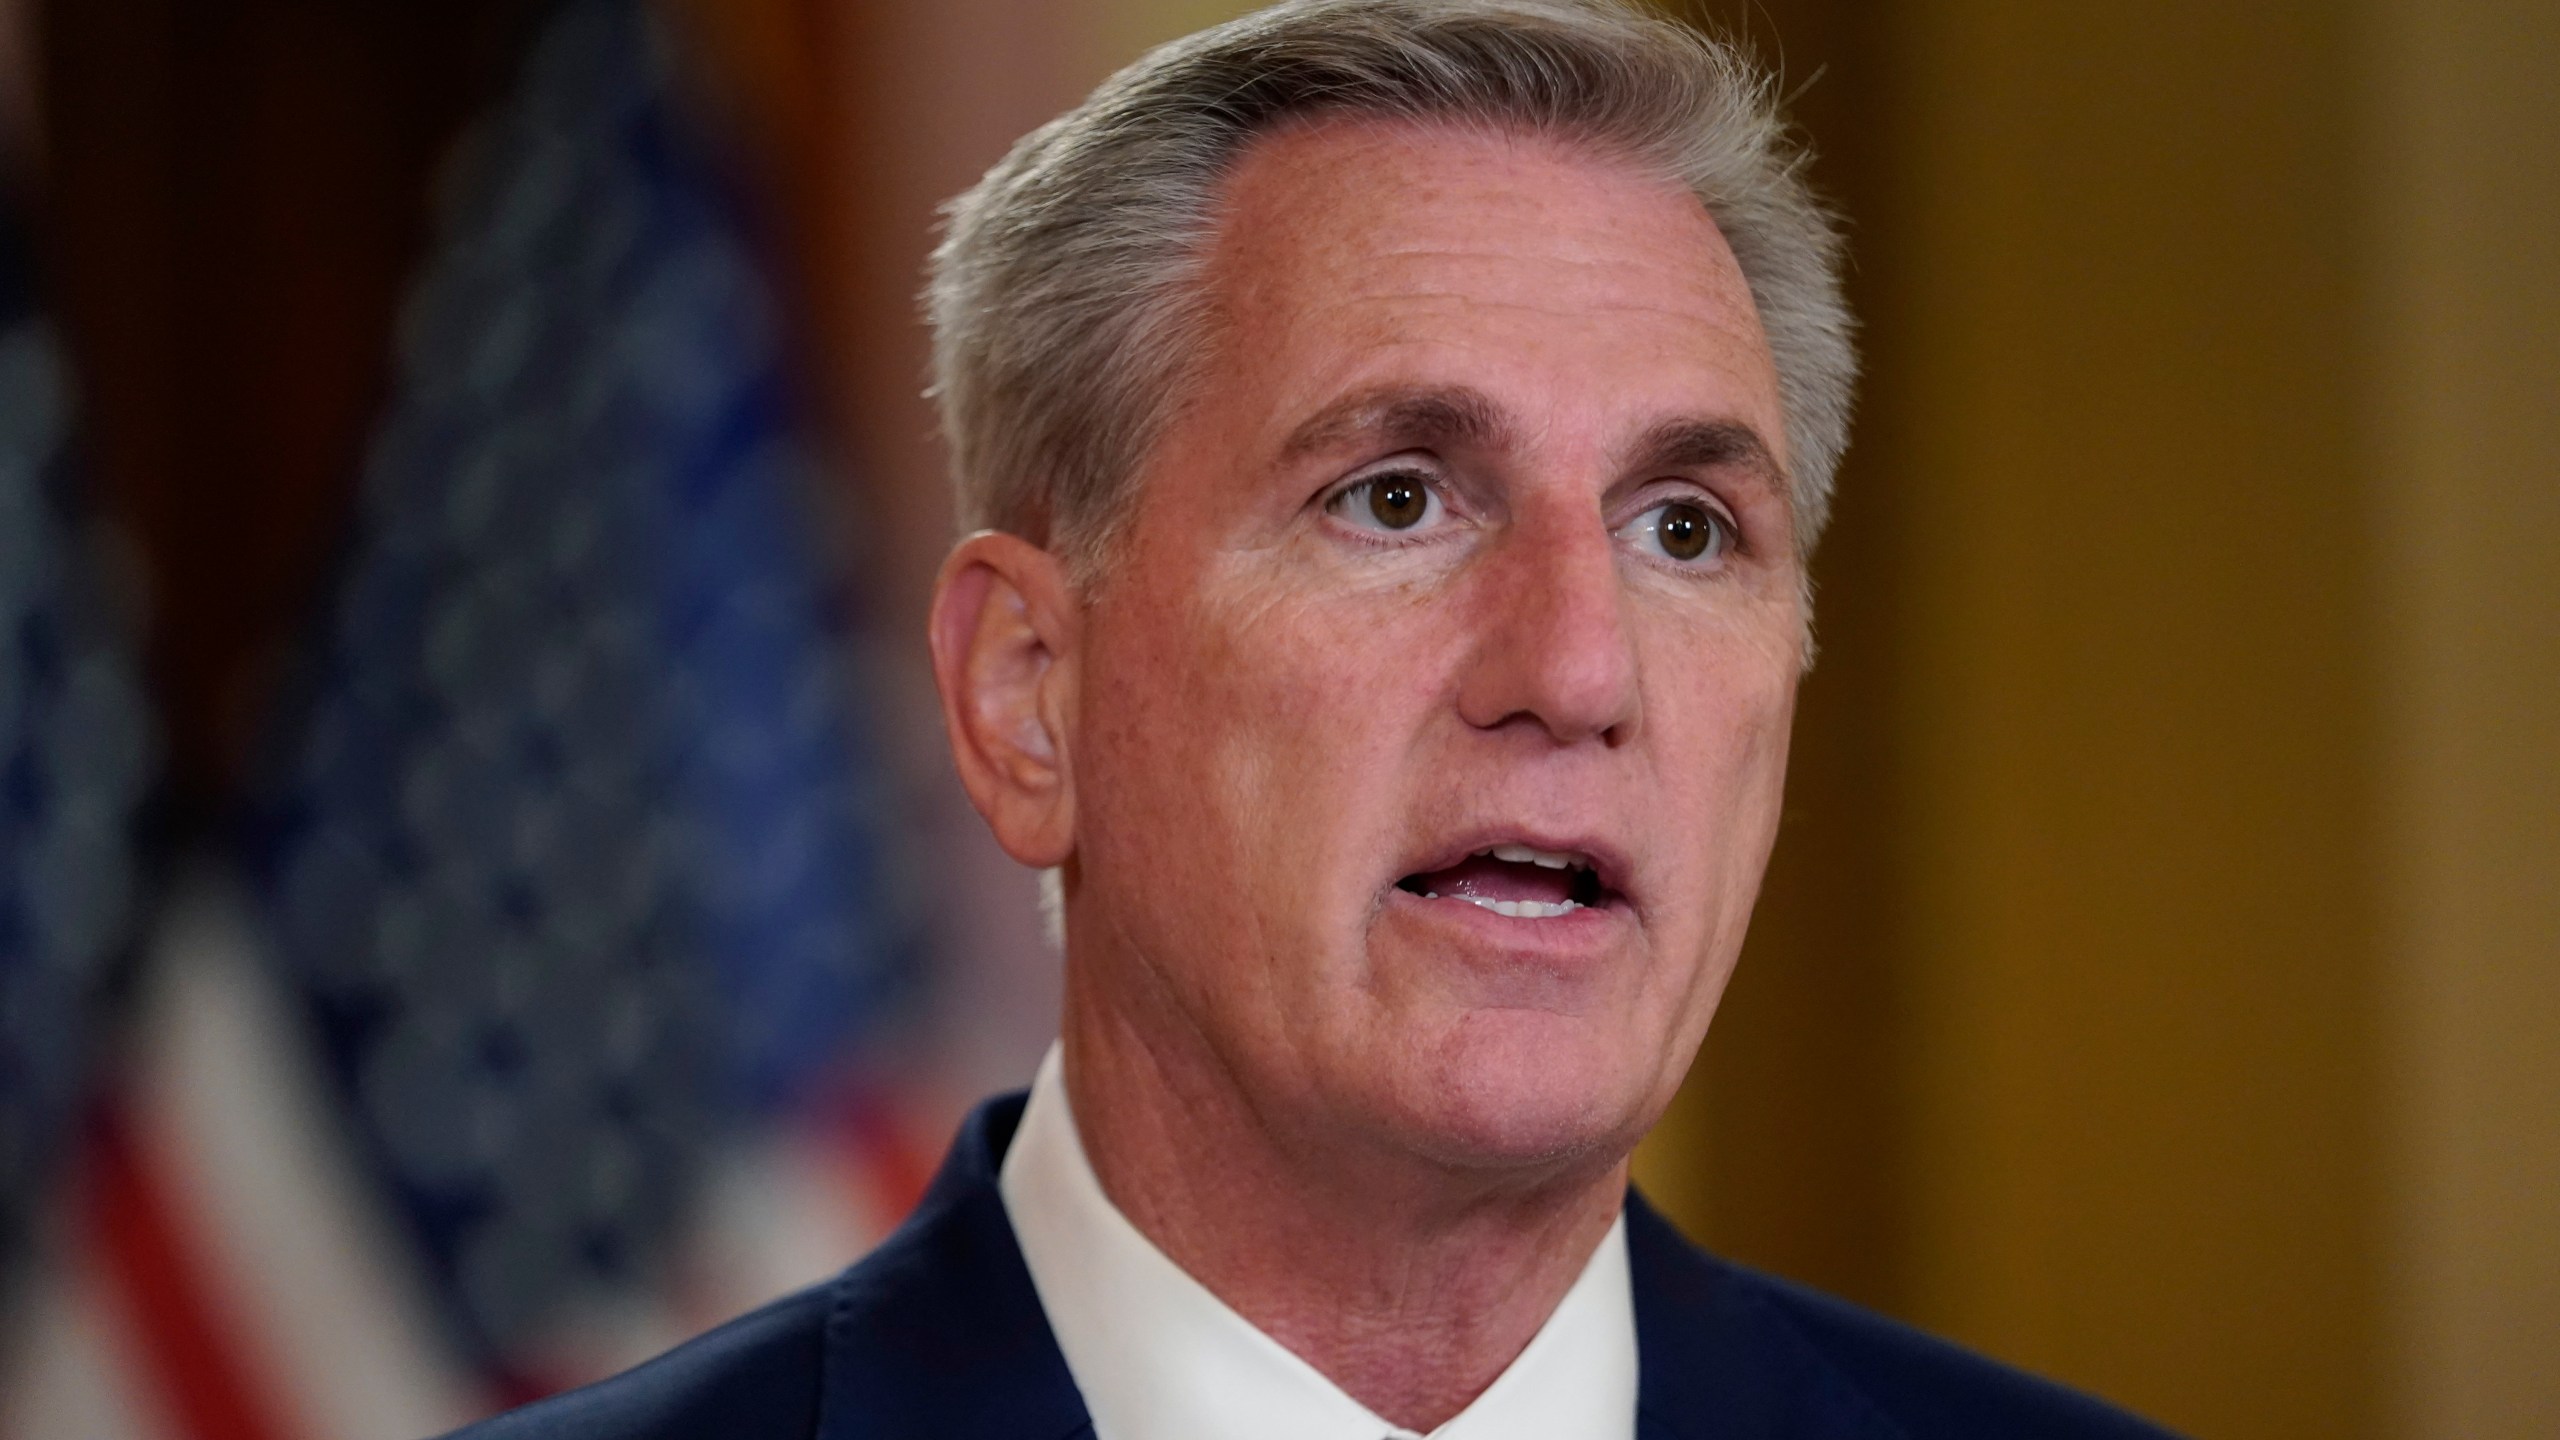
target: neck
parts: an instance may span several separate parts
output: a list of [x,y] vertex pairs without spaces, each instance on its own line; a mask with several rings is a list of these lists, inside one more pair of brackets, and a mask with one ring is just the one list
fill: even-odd
[[1300,1141],[1257,1112],[1219,1067],[1174,1064],[1130,1029],[1076,1002],[1071,987],[1066,1030],[1066,1078],[1080,1137],[1107,1196],[1152,1243],[1235,1311],[1381,1417],[1403,1428],[1427,1433],[1464,1409],[1518,1357],[1573,1285],[1619,1212],[1626,1181],[1625,1160],[1558,1173],[1494,1175],[1409,1156]]

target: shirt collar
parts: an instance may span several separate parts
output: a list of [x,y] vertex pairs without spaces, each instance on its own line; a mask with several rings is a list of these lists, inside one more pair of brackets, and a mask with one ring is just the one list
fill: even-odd
[[[1101,1440],[1193,1440],[1208,1434],[1235,1440],[1373,1440],[1410,1436],[1372,1413],[1299,1357],[1254,1327],[1166,1256],[1119,1212],[1104,1193],[1083,1149],[1063,1082],[1060,1052],[1054,1045],[1042,1065],[999,1177],[1003,1202],[1040,1300]],[[1624,1214],[1619,1216],[1551,1316],[1519,1356],[1468,1409],[1431,1433],[1433,1440],[1625,1440],[1633,1435],[1637,1397],[1637,1352]]]

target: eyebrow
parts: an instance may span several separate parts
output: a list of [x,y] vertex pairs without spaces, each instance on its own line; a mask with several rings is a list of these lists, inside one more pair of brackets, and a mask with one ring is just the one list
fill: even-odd
[[[1360,442],[1375,448],[1508,448],[1516,434],[1498,405],[1481,392],[1465,386],[1421,387],[1390,385],[1357,392],[1330,404],[1296,427],[1282,444],[1279,455],[1284,464]],[[1790,494],[1790,481],[1768,444],[1752,427],[1739,421],[1678,418],[1656,423],[1628,449],[1628,470],[1645,474],[1682,470],[1740,470],[1782,497]]]
[[1354,393],[1324,408],[1294,429],[1280,447],[1280,457],[1284,463],[1360,441],[1402,448],[1431,447],[1508,448],[1513,434],[1499,407],[1482,393],[1466,387],[1421,388],[1386,386]]
[[1649,429],[1631,449],[1631,470],[1641,472],[1680,470],[1739,470],[1753,476],[1782,498],[1790,493],[1790,480],[1765,440],[1747,424],[1732,420],[1675,419],[1662,422]]

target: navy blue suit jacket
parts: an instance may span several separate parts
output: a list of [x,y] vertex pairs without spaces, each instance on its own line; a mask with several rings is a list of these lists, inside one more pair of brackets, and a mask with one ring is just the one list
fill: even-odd
[[[832,1281],[779,1300],[627,1373],[458,1432],[457,1440],[1060,1440],[1092,1436],[1090,1421],[1039,1302],[998,1193],[998,1166],[1023,1111],[1020,1094],[987,1103],[970,1118],[916,1213],[878,1249]],[[1693,1247],[1633,1193],[1626,1210],[1639,1352],[1639,1440],[1977,1440],[1981,1437],[2158,1438],[2163,1432],[2099,1403],[1815,1293],[1718,1261]]]

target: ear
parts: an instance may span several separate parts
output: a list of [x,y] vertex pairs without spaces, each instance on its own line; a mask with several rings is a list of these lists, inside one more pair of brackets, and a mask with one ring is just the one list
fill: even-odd
[[1075,711],[1076,649],[1080,612],[1059,559],[1016,535],[984,530],[963,539],[946,559],[937,578],[928,627],[934,672],[948,737],[964,787],[1003,850],[1024,865],[1044,868],[1064,863],[1073,850],[1074,802],[1068,727]]

